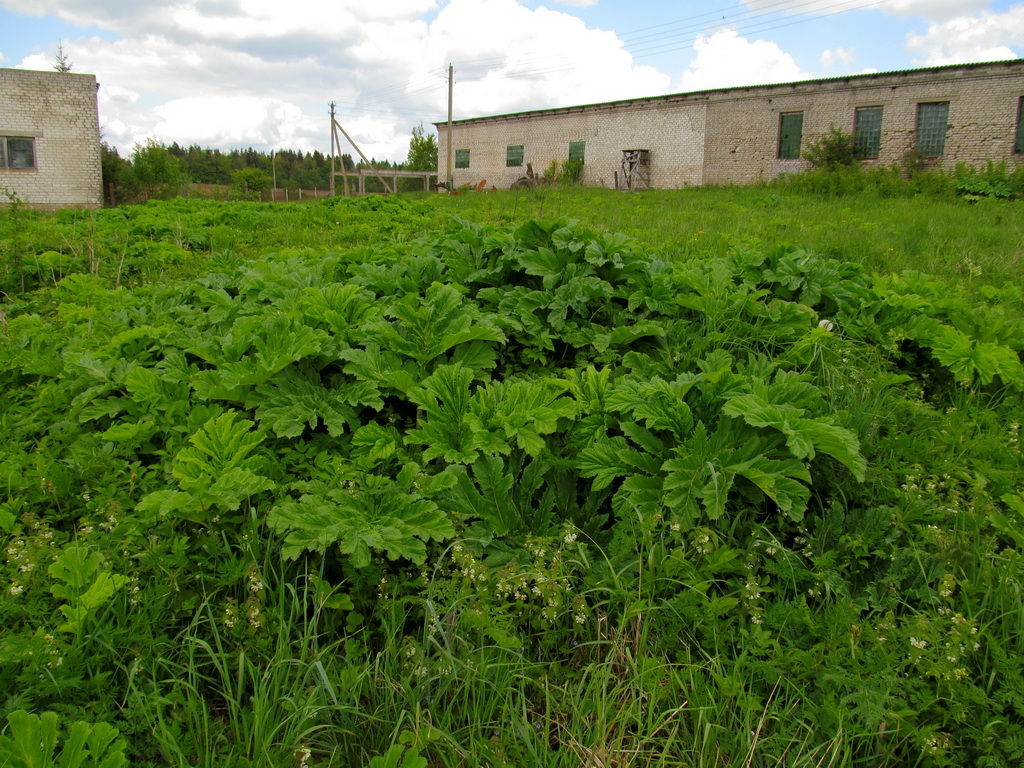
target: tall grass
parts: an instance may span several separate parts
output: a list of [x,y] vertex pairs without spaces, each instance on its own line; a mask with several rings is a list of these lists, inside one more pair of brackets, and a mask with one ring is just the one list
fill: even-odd
[[719,256],[733,248],[765,249],[786,242],[823,256],[863,264],[868,270],[884,273],[912,269],[933,274],[967,289],[1018,282],[1024,265],[1024,222],[1019,201],[956,197],[948,187],[938,193],[903,185],[898,195],[878,189],[827,194],[796,181],[746,187],[706,187],[667,191],[630,192],[560,185],[508,191],[467,192],[457,195],[414,193],[397,197],[337,198],[308,205],[228,203],[188,200],[168,201],[157,216],[149,205],[91,212],[67,211],[52,215],[0,205],[0,231],[11,235],[0,243],[0,290],[17,293],[37,285],[51,285],[72,272],[88,272],[130,285],[194,273],[205,259],[220,253],[235,257],[286,249],[298,252],[349,250],[391,239],[405,240],[443,226],[452,215],[487,224],[514,224],[542,216],[578,219],[594,229],[624,233],[668,256]]
[[869,270],[884,273],[913,269],[939,276],[961,287],[1019,282],[1024,266],[1024,216],[1021,211],[1022,202],[989,199],[973,202],[951,196],[924,195],[883,197],[872,193],[828,196],[777,186],[752,187],[707,187],[670,191],[623,192],[614,190],[555,187],[470,194],[433,200],[433,205],[450,213],[486,223],[514,223],[540,216],[576,218],[598,229],[623,233],[663,250],[665,254],[719,255],[735,247],[762,249],[786,242],[823,256],[862,264]]

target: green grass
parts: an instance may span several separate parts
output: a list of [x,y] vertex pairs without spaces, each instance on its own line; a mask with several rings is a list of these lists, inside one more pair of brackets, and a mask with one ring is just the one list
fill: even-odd
[[623,233],[672,255],[719,255],[733,248],[765,249],[781,244],[792,244],[822,256],[863,264],[866,269],[883,273],[913,269],[941,277],[959,286],[1018,284],[1024,267],[1024,219],[1019,201],[987,200],[974,204],[962,199],[935,196],[887,197],[863,194],[829,197],[787,191],[784,187],[699,188],[675,191],[630,192],[561,187],[465,194],[433,201],[439,209],[477,221],[492,223],[515,223],[538,217],[571,217],[598,229]]
[[[762,250],[789,243],[825,257],[862,264],[870,271],[885,273],[910,269],[932,274],[971,291],[981,285],[1018,284],[1024,265],[1024,216],[1020,215],[1021,202],[986,198],[975,203],[949,195],[925,194],[892,196],[864,193],[831,196],[803,193],[780,184],[754,187],[698,188],[674,191],[627,192],[567,186],[447,195],[414,193],[395,198],[337,199],[333,205],[318,201],[305,205],[230,203],[188,200],[91,212],[67,211],[53,215],[24,210],[0,212],[0,290],[53,284],[70,271],[87,271],[127,285],[191,274],[210,256],[226,253],[243,257],[272,250],[327,251],[357,248],[440,228],[452,215],[487,224],[514,224],[535,218],[572,217],[597,230],[623,233],[670,257],[723,254],[734,248]],[[17,263],[26,265],[24,277],[12,282],[10,273]]]

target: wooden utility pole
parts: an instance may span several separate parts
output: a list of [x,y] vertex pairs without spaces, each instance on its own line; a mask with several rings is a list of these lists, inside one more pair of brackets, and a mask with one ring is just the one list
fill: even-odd
[[332,129],[335,122],[335,112],[336,102],[329,102],[331,122],[331,164],[330,187],[330,196],[335,197],[335,131]]
[[446,180],[449,192],[454,190],[452,163],[452,152],[453,140],[452,136],[453,120],[453,66],[450,62],[448,73],[448,110],[447,133],[446,170]]
[[347,133],[337,120],[332,117],[333,127],[341,132],[358,153],[364,162],[373,170],[374,174],[381,182],[384,188],[387,193],[394,194],[395,190],[390,187],[385,179],[380,174],[374,166],[354,141]]

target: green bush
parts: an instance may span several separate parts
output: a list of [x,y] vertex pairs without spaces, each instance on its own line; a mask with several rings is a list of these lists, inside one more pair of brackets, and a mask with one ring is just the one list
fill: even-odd
[[829,171],[833,171],[857,165],[857,159],[853,135],[842,130],[833,125],[827,134],[818,140],[809,142],[807,150],[802,154],[815,168]]
[[121,170],[120,177],[123,184],[124,196],[132,200],[167,199],[178,196],[190,179],[182,161],[170,153],[167,147],[154,139],[149,139],[143,144],[134,144],[130,168]]
[[572,184],[578,183],[582,173],[584,163],[583,160],[567,160],[562,164],[558,179],[559,183]]
[[960,163],[953,172],[955,193],[972,201],[987,197],[1006,199],[1017,199],[1024,191],[1024,170],[1020,166],[1012,173],[1007,172],[1005,161],[998,164],[989,161],[984,169],[980,169]]
[[235,199],[252,200],[259,200],[262,192],[271,188],[271,178],[263,171],[253,167],[237,171],[233,174],[232,195]]

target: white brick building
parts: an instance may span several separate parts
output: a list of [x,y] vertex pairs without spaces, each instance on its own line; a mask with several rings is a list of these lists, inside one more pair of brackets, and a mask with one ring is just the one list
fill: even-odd
[[9,69],[0,69],[0,203],[6,202],[5,189],[29,206],[37,208],[99,207],[102,203],[101,159],[96,80],[93,75]]
[[[556,159],[560,164],[572,156],[584,159],[581,181],[586,185],[673,188],[705,184],[744,184],[806,169],[810,164],[800,156],[810,142],[822,137],[834,126],[854,135],[865,164],[892,165],[912,153],[938,166],[980,165],[990,160],[1012,168],[1024,161],[1024,59],[1002,62],[958,65],[759,86],[722,89],[460,120],[452,123],[453,175],[456,186],[482,180],[503,189],[526,174],[528,163],[539,176]],[[439,172],[443,178],[447,167],[447,123],[438,123]]]

